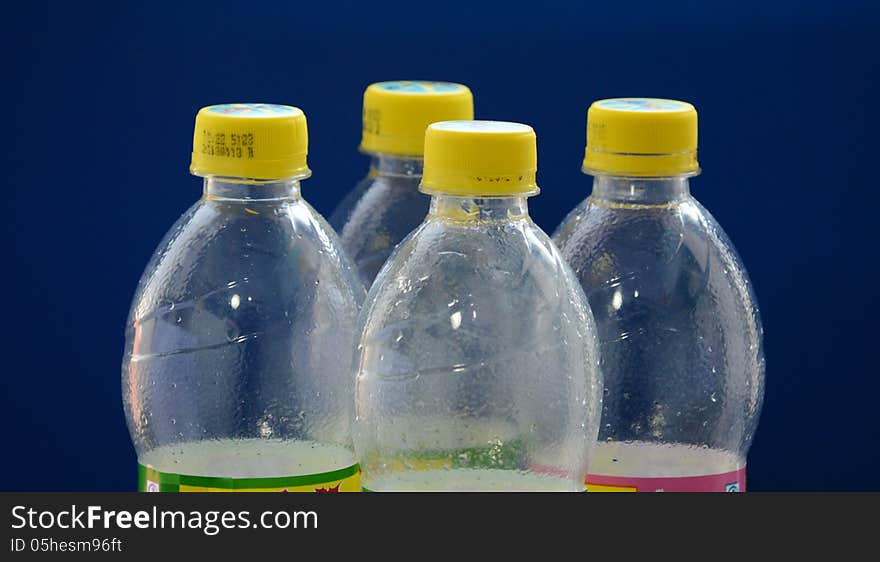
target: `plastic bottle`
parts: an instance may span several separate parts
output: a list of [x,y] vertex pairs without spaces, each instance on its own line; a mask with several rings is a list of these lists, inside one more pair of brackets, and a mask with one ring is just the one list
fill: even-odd
[[430,212],[424,222],[400,244],[375,281],[361,314],[361,332],[357,365],[355,441],[365,491],[534,490],[582,491],[590,452],[597,433],[601,387],[593,323],[586,300],[573,274],[547,235],[529,217],[526,198],[536,194],[536,139],[530,126],[514,123],[478,121],[437,122],[427,129],[422,190],[431,196]]
[[139,489],[147,491],[254,490],[305,491],[359,491],[359,477],[350,441],[353,383],[350,367],[351,353],[339,353],[354,348],[357,311],[365,293],[334,232],[300,195],[300,181],[311,175],[306,163],[307,143],[306,117],[298,108],[266,104],[228,104],[203,108],[196,117],[191,173],[204,177],[204,196],[181,217],[160,244],[138,285],[127,324],[121,395],[139,463]]
[[430,197],[420,192],[418,188],[422,176],[425,127],[434,122],[452,120],[468,120],[473,118],[473,99],[470,90],[461,84],[424,81],[391,81],[371,84],[365,91],[363,99],[363,129],[360,150],[371,157],[369,173],[340,203],[329,219],[331,224],[340,234],[344,247],[355,262],[365,286],[369,287],[396,245],[422,222],[428,211]]
[[653,491],[744,491],[746,458],[762,404],[764,380],[762,329],[755,297],[744,268],[730,241],[710,214],[689,193],[689,178],[700,173],[697,161],[697,113],[692,105],[674,100],[631,98],[596,101],[589,109],[584,171],[594,176],[592,194],[567,217],[553,237],[575,271],[589,299],[599,332],[605,389],[599,442],[588,477],[588,490]]

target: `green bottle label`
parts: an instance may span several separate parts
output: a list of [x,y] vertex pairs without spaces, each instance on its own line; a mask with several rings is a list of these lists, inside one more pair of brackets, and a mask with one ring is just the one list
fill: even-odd
[[328,472],[296,476],[261,478],[235,478],[196,476],[159,471],[152,467],[138,464],[138,491],[143,492],[357,492],[361,491],[359,466],[355,464],[346,468]]

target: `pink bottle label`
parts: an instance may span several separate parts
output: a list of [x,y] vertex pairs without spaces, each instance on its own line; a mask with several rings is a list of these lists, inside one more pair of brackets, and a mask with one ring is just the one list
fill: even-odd
[[724,473],[707,475],[680,477],[629,477],[607,476],[591,474],[587,476],[586,487],[588,492],[715,492],[746,492],[746,467],[738,470]]

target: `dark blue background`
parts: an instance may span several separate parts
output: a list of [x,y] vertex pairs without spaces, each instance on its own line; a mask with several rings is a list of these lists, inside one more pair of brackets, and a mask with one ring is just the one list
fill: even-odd
[[617,96],[672,97],[692,101],[700,112],[700,160],[705,172],[692,183],[694,193],[725,227],[747,265],[762,307],[768,368],[765,406],[748,465],[751,490],[878,490],[878,444],[877,293],[878,151],[877,147],[878,23],[869,2],[658,3],[606,2],[593,6],[552,7],[548,2],[483,4],[448,2],[372,3],[251,3],[243,7],[219,0],[197,8],[181,2],[152,6],[18,5],[3,20],[2,226],[6,252],[0,283],[3,309],[0,490],[132,490],[137,466],[120,407],[120,370],[124,322],[136,282],[162,234],[200,194],[201,180],[187,175],[193,120],[199,106],[235,100],[297,104],[307,112],[311,134],[310,163],[315,176],[304,184],[304,196],[324,215],[366,171],[367,159],[358,153],[361,92],[372,81],[408,78],[461,81],[475,93],[477,117],[529,122],[538,132],[542,194],[531,203],[534,218],[548,231],[590,191],[590,179],[580,174],[586,108],[593,99]]

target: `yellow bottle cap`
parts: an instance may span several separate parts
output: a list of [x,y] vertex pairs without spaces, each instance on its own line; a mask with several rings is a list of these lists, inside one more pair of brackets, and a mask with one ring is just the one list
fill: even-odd
[[647,98],[620,98],[595,101],[589,109],[587,119],[587,141],[583,169],[586,173],[644,177],[659,177],[681,175],[695,175],[699,173],[697,158],[697,112],[692,104],[674,100]]
[[422,156],[424,152],[425,129],[429,124],[440,121],[473,119],[473,95],[465,85],[445,82],[417,81],[392,81],[371,84],[365,91],[363,99],[363,121],[361,151],[369,153],[381,153],[404,156]]
[[458,195],[492,196],[533,195],[539,192],[536,182],[537,161],[536,134],[530,126],[518,123],[491,121],[448,121],[431,124],[426,131],[423,175],[421,186],[427,193],[444,193]]
[[220,176],[266,180],[310,177],[311,173],[307,165],[308,134],[305,114],[298,108],[282,105],[255,103],[212,105],[202,108],[196,116],[190,172],[198,176]]

